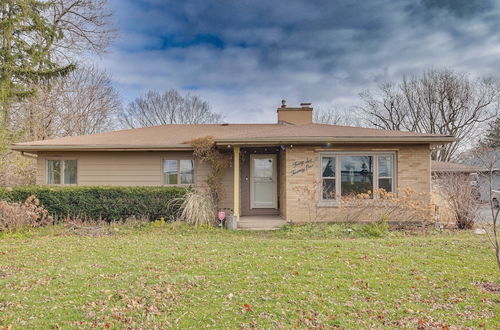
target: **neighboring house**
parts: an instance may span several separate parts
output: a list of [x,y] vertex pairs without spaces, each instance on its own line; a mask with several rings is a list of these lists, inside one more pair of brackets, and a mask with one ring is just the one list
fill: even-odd
[[452,173],[459,174],[472,175],[480,173],[486,170],[486,169],[476,166],[471,165],[448,162],[437,161],[431,160],[431,168],[433,176],[438,176],[441,174],[448,174]]
[[[203,186],[205,177],[210,170],[209,166],[193,158],[192,149],[188,142],[196,138],[211,136],[221,150],[232,154],[232,164],[223,178],[225,193],[219,207],[233,210],[235,217],[256,215],[279,216],[289,221],[300,222],[310,221],[311,206],[314,210],[322,209],[321,216],[313,219],[319,221],[333,221],[341,219],[342,211],[337,202],[342,195],[362,193],[380,188],[396,193],[410,187],[430,200],[431,184],[430,152],[432,148],[454,141],[454,137],[448,136],[311,123],[313,110],[308,102],[297,108],[290,108],[285,105],[277,109],[277,124],[233,124],[167,125],[56,139],[14,144],[11,149],[37,156],[37,183],[49,185],[82,185],[155,186],[164,185]],[[312,191],[310,195],[304,194],[304,187]]]
[[[482,201],[488,201],[491,193],[490,186],[489,174],[486,172],[482,172],[482,175],[479,175],[478,180],[480,191],[480,197]],[[499,169],[494,168],[492,172],[492,180],[491,185],[492,183],[493,190],[500,190],[500,169]]]
[[[439,175],[452,173],[455,174],[470,175],[471,184],[477,186],[480,201],[488,201],[491,192],[490,189],[490,185],[488,176],[489,174],[487,169],[485,168],[472,165],[455,163],[448,162],[432,161],[431,165],[433,177],[436,181]],[[500,170],[494,168],[492,182],[493,189],[500,189]]]
[[450,162],[434,161],[434,159],[431,163],[433,191],[432,198],[432,204],[436,206],[439,210],[439,219],[442,224],[450,224],[455,223],[456,219],[453,211],[446,196],[442,191],[442,187],[440,181],[443,176],[456,175],[465,176],[473,187],[476,194],[476,198],[480,199],[479,192],[479,184],[478,179],[479,173],[483,172],[485,169],[480,167],[469,165]]
[[[500,150],[496,149],[491,151],[491,155],[483,155],[480,157],[475,153],[479,151],[470,151],[461,153],[459,156],[461,163],[476,166],[488,166],[487,163],[497,158],[497,160],[493,165],[491,181],[491,184],[494,190],[500,190],[500,159],[498,159],[498,153]],[[478,182],[480,194],[481,195],[480,199],[483,201],[488,201],[491,193],[490,184],[490,174],[488,169],[484,169],[484,170],[478,173]]]

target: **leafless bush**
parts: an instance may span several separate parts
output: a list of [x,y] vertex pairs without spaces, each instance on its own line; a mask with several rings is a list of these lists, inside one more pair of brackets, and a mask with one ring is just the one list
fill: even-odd
[[352,223],[370,219],[379,221],[383,219],[405,223],[410,223],[419,222],[423,223],[431,221],[432,211],[431,205],[427,202],[426,193],[418,193],[412,189],[406,188],[398,194],[388,192],[383,189],[378,189],[372,192],[342,197],[341,208],[344,221]]
[[387,192],[383,189],[379,189],[366,193],[347,196],[343,196],[337,200],[332,200],[333,206],[338,207],[335,211],[336,216],[331,216],[332,210],[330,207],[322,207],[318,205],[320,186],[318,181],[314,181],[313,184],[300,185],[294,188],[298,196],[297,205],[306,210],[309,222],[321,221],[338,221],[348,223],[355,223],[363,221],[380,221],[384,219],[392,221],[396,221],[408,223],[417,222],[426,222],[430,220],[432,215],[432,208],[425,193],[418,193],[409,188],[405,189],[398,194]]
[[0,231],[14,232],[24,228],[32,228],[50,225],[54,224],[54,219],[49,215],[47,210],[40,206],[40,201],[34,196],[29,196],[24,203],[11,203],[4,201],[0,201]]
[[448,174],[444,174],[437,178],[437,188],[446,200],[455,220],[456,226],[460,229],[471,229],[474,225],[475,219],[480,206],[476,196],[475,188],[470,184],[470,178],[468,174],[450,173]]

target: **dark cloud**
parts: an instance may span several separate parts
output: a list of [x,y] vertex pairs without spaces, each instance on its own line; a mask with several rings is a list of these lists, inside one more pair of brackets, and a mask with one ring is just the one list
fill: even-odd
[[267,1],[259,0],[200,0],[178,1],[150,0],[114,0],[113,5],[123,37],[116,42],[112,53],[103,59],[103,65],[113,72],[118,86],[128,101],[147,89],[179,88],[197,93],[209,100],[216,109],[224,112],[229,121],[274,121],[274,109],[282,98],[289,100],[289,104],[310,101],[323,106],[333,104],[344,106],[355,104],[358,100],[357,94],[381,81],[400,78],[403,74],[418,72],[429,67],[450,67],[469,72],[474,75],[498,74],[500,70],[499,8],[492,3],[484,5],[462,1],[330,1],[308,0]]
[[445,10],[452,14],[463,18],[468,17],[472,17],[480,13],[483,13],[492,9],[493,5],[492,1],[484,0],[422,0],[421,4],[427,9],[434,10]]

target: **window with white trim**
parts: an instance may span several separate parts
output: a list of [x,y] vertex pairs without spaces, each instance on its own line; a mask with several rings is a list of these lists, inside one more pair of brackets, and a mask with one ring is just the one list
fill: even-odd
[[47,184],[60,185],[73,185],[77,184],[77,160],[73,159],[48,159],[47,162]]
[[393,192],[393,183],[394,169],[393,171],[394,165],[393,163],[395,158],[391,155],[379,155],[378,158],[378,188],[383,189],[387,192]]
[[183,159],[179,160],[165,159],[163,162],[163,184],[167,185],[188,184],[194,184],[194,160],[190,159]]
[[373,192],[378,189],[383,189],[387,192],[394,192],[394,161],[395,157],[393,153],[324,153],[320,155],[321,171],[321,200],[325,201],[338,199],[342,196],[350,196]]
[[322,157],[321,163],[322,165],[322,199],[327,200],[331,199],[335,199],[336,193],[336,157],[324,156],[326,157]]

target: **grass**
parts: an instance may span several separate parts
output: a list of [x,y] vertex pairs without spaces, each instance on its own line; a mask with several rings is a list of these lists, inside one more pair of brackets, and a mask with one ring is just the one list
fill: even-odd
[[345,328],[386,327],[500,327],[500,294],[482,291],[477,282],[498,282],[499,276],[485,237],[465,232],[406,235],[392,232],[386,238],[363,238],[358,230],[348,231],[346,226],[334,225],[290,227],[274,232],[236,232],[160,223],[142,228],[113,227],[105,235],[94,237],[63,233],[61,228],[47,228],[19,235],[6,236],[0,239],[0,326],[19,328],[79,327],[130,328],[199,327],[252,328],[341,326]]

